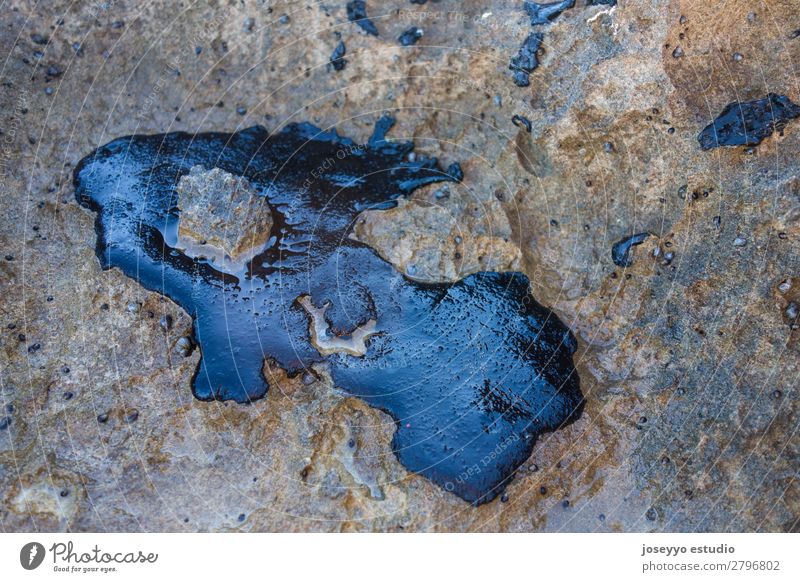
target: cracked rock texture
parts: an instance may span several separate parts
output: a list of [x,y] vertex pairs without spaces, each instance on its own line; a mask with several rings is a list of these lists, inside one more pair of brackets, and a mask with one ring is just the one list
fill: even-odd
[[[515,86],[507,64],[532,29],[521,2],[367,2],[377,38],[347,20],[345,2],[175,4],[168,1],[32,4],[12,0],[0,25],[0,242],[0,531],[263,531],[797,531],[800,514],[798,411],[800,236],[800,121],[791,122],[756,147],[701,150],[696,137],[730,102],[760,99],[773,91],[800,103],[800,0],[619,1],[616,8],[579,1],[545,28],[540,63],[525,88]],[[133,133],[228,131],[259,123],[275,131],[287,122],[308,120],[364,142],[384,110],[398,117],[392,137],[416,139],[418,153],[463,163],[464,184],[425,188],[388,213],[366,212],[355,226],[356,235],[411,277],[446,281],[482,269],[521,269],[531,278],[533,295],[573,329],[580,345],[575,361],[588,402],[580,420],[541,439],[503,498],[475,508],[401,467],[390,449],[392,419],[332,387],[324,370],[291,380],[268,361],[263,371],[274,386],[265,399],[249,406],[193,400],[189,383],[200,354],[186,347],[192,319],[172,303],[113,270],[102,272],[95,256],[94,217],[74,202],[70,173],[77,161],[103,143]],[[654,234],[631,251],[632,266],[620,269],[611,262],[612,243],[640,231]],[[339,40],[346,42],[348,67],[334,74],[326,65]],[[398,36],[414,25],[425,32],[415,46],[400,47]],[[531,133],[511,124],[515,113],[531,120]]]
[[234,176],[218,168],[206,169],[201,166],[195,166],[178,183],[176,189],[180,211],[177,247],[189,256],[210,258],[220,265],[237,264],[242,266],[262,250],[271,234],[272,216],[268,205],[246,178]]

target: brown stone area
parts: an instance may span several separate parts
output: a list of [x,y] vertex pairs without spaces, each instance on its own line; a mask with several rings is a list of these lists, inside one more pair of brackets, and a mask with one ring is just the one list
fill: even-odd
[[180,214],[176,247],[190,257],[210,259],[219,270],[237,273],[243,271],[247,263],[263,249],[271,234],[272,222],[271,211],[263,196],[243,177],[236,177],[218,168],[207,169],[196,165],[178,183],[176,189]]
[[[800,514],[797,396],[800,287],[800,120],[754,147],[700,150],[696,136],[729,103],[780,93],[800,104],[800,0],[620,1],[617,7],[576,5],[544,29],[543,54],[527,88],[515,87],[507,64],[531,29],[520,2],[432,1],[421,7],[399,0],[367,3],[381,36],[369,36],[347,20],[344,3],[211,3],[136,2],[80,3],[53,1],[44,9],[16,0],[5,7],[0,29],[0,243],[0,531],[797,531]],[[101,271],[95,253],[94,217],[75,203],[70,179],[75,164],[96,147],[124,134],[230,130],[260,123],[272,131],[291,121],[309,121],[364,142],[384,110],[398,118],[391,137],[415,139],[418,154],[463,163],[464,184],[426,187],[388,213],[367,212],[354,226],[355,234],[411,277],[447,281],[482,269],[520,269],[532,279],[534,296],[573,329],[580,345],[576,363],[588,404],[579,421],[541,439],[503,498],[475,508],[403,468],[391,452],[392,419],[332,386],[323,368],[291,380],[267,361],[264,370],[273,387],[265,399],[249,406],[193,400],[189,383],[199,356],[186,346],[192,319],[169,301],[115,271]],[[621,269],[611,262],[611,245],[625,236],[646,231],[654,235],[631,251],[632,267]],[[336,73],[325,66],[339,38],[347,44],[347,68]],[[413,24],[425,30],[415,47],[400,47],[396,38]],[[531,133],[512,124],[515,113],[531,120]]]

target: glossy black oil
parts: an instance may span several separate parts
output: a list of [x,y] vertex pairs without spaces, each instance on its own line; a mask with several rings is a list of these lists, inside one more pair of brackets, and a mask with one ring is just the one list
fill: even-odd
[[532,124],[530,120],[526,117],[518,114],[515,114],[512,118],[512,123],[516,126],[525,129],[528,133],[532,133]]
[[542,25],[550,23],[556,18],[565,10],[572,8],[575,4],[575,0],[564,0],[548,3],[541,3],[525,1],[524,6],[526,13],[530,16],[530,25]]
[[[146,287],[172,298],[194,318],[194,339],[203,354],[192,384],[196,398],[249,402],[264,396],[269,386],[261,372],[265,358],[294,375],[325,360],[336,385],[391,415],[398,424],[392,446],[401,463],[468,501],[480,504],[495,497],[530,454],[537,436],[573,419],[583,401],[572,359],[576,340],[556,316],[531,298],[528,279],[520,273],[476,273],[454,284],[425,284],[409,280],[367,246],[347,237],[361,209],[393,207],[398,198],[425,184],[463,179],[457,163],[443,171],[434,159],[418,156],[408,162],[414,144],[384,139],[393,121],[383,117],[364,146],[306,123],[291,125],[272,137],[262,126],[233,133],[172,134],[120,138],[98,149],[79,164],[74,174],[78,202],[96,212],[97,254],[104,268],[117,267]],[[197,164],[244,176],[266,197],[274,217],[274,238],[250,264],[247,275],[237,278],[217,272],[210,264],[190,258],[174,248],[179,211],[175,184]],[[296,299],[308,294],[314,305],[332,304],[325,317],[334,333],[344,336],[370,319],[377,320],[378,335],[370,337],[365,357],[337,354],[323,358],[309,341],[309,318]]]
[[516,56],[512,57],[508,68],[513,71],[513,78],[516,85],[520,87],[525,87],[530,85],[529,75],[539,66],[538,56],[544,37],[542,33],[535,32],[529,34],[521,46]]
[[424,32],[419,28],[415,26],[404,31],[400,36],[398,40],[402,46],[411,46],[417,43],[418,40],[422,38]]
[[336,46],[330,57],[330,64],[335,71],[340,71],[344,69],[348,61],[344,57],[346,53],[346,47],[343,41],[340,41]]
[[348,19],[356,24],[369,34],[375,36],[379,35],[376,25],[368,18],[366,8],[366,2],[362,0],[353,0],[347,3],[346,8]]
[[786,96],[769,93],[766,98],[745,102],[734,102],[727,105],[713,123],[708,125],[697,137],[702,150],[707,150],[722,146],[754,146],[777,131],[781,132],[790,121],[800,116],[800,106],[796,105]]
[[614,244],[612,247],[612,259],[615,265],[622,267],[628,267],[632,265],[632,260],[630,257],[630,251],[632,247],[642,244],[651,234],[647,232],[638,233],[622,239]]

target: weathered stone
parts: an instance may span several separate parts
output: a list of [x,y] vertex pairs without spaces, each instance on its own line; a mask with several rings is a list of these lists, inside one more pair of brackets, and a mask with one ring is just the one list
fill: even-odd
[[269,239],[272,226],[272,216],[268,203],[251,185],[245,177],[238,177],[218,168],[206,169],[201,166],[194,166],[187,175],[180,178],[177,188],[180,216],[176,246],[189,256],[195,258],[202,257],[210,259],[221,270],[237,272],[250,260],[261,251]]
[[370,245],[408,277],[416,280],[433,282],[458,280],[472,273],[483,271],[520,271],[521,254],[518,246],[510,241],[511,231],[508,221],[497,203],[489,200],[478,206],[479,210],[471,216],[459,216],[464,209],[447,207],[419,201],[401,202],[397,208],[386,211],[366,211],[357,222],[353,233],[357,239]]
[[310,336],[312,344],[323,355],[329,355],[335,353],[343,353],[358,356],[365,356],[367,349],[365,341],[376,332],[376,321],[371,319],[351,332],[347,338],[337,336],[329,331],[329,326],[325,319],[325,312],[330,306],[329,302],[319,308],[313,305],[310,296],[303,296],[298,301],[310,316]]

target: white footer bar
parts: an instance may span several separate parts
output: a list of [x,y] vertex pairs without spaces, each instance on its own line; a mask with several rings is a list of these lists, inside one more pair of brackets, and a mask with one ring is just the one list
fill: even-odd
[[649,580],[800,580],[798,535],[789,534],[348,534],[30,534],[0,534],[0,570],[3,580],[143,580],[155,576],[157,580],[213,580],[227,582],[250,580],[297,580],[399,581],[403,582],[481,580],[491,582],[515,575],[523,580]]

